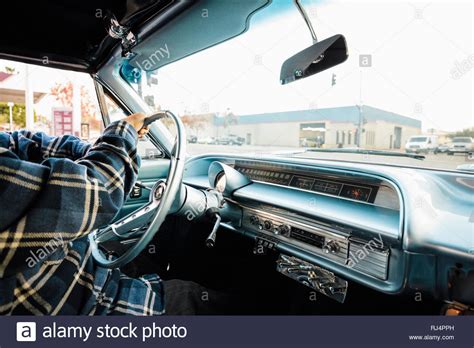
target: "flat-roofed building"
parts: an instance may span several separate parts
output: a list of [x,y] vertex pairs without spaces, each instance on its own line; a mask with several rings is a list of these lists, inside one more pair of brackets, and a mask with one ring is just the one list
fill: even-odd
[[403,149],[405,143],[411,136],[421,134],[421,121],[416,119],[368,106],[348,106],[331,108],[302,110],[248,115],[236,115],[231,118],[214,116],[213,127],[208,127],[202,136],[215,137],[224,137],[231,134],[244,138],[246,143],[250,145],[287,146],[295,147],[302,146],[346,147],[354,147],[358,145],[359,128],[362,129],[360,146],[364,148],[381,149]]

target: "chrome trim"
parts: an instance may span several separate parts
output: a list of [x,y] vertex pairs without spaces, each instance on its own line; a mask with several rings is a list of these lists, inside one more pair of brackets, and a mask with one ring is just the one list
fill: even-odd
[[[350,269],[381,280],[388,280],[388,275],[390,252],[388,248],[375,248],[368,244],[370,242],[360,239],[352,239],[349,234],[338,231],[317,223],[310,223],[284,217],[265,211],[246,206],[237,203],[243,210],[243,215],[241,228],[260,234],[274,238],[282,242],[287,243],[307,252],[315,254],[320,257],[336,262]],[[259,229],[250,223],[250,218],[249,214],[265,219],[266,218],[280,223],[299,228],[327,239],[334,240],[340,245],[340,250],[336,253],[325,253],[323,249],[291,237],[284,236],[265,229]],[[351,260],[354,261],[353,256],[360,249],[364,249],[365,258],[358,258],[352,267],[349,264]],[[364,245],[369,245],[371,248],[364,248]],[[370,249],[368,253],[365,250]]]
[[[277,239],[297,246],[302,249],[339,263],[345,265],[348,256],[349,246],[348,236],[329,231],[315,224],[313,225],[295,220],[279,216],[274,214],[243,206],[243,212],[242,227]],[[288,236],[281,235],[265,229],[260,230],[250,223],[249,218],[249,214],[253,214],[261,218],[274,220],[271,222],[277,222],[280,224],[287,224],[292,227],[296,227],[309,232],[326,239],[335,240],[340,244],[340,251],[333,254],[324,252],[323,249]]]
[[94,85],[97,99],[100,111],[101,111],[103,125],[106,126],[111,123],[109,113],[105,97],[106,97],[103,88],[102,84],[99,82],[97,78],[93,78]]
[[355,266],[349,268],[358,270],[362,272],[373,276],[383,280],[386,280],[388,276],[389,258],[389,250],[378,250],[374,248],[370,248],[371,250],[367,251],[367,248],[364,248],[365,244],[350,241],[349,248],[349,258],[360,250],[364,250],[363,252],[365,256],[363,259],[359,259],[354,265]]
[[281,254],[280,255],[277,261],[277,271],[288,277],[313,289],[343,304],[347,293],[348,281],[337,276],[332,272],[321,267],[295,257]]
[[300,0],[294,0],[294,2],[297,8],[304,20],[309,30],[314,44],[318,42],[318,40],[315,32],[310,19],[306,11],[303,6],[300,2]]

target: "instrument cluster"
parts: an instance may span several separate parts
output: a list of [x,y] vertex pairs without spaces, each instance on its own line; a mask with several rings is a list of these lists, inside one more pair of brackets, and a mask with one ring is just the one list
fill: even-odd
[[326,194],[354,200],[372,203],[374,202],[378,188],[378,186],[364,183],[363,185],[347,181],[330,179],[322,175],[293,173],[291,172],[244,166],[236,164],[234,169],[252,180],[300,189],[303,190]]

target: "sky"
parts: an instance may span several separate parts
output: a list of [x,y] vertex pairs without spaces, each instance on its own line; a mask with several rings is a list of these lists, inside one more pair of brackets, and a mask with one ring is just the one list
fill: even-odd
[[[434,128],[438,130],[451,131],[474,126],[472,97],[473,93],[472,76],[473,4],[469,1],[400,2],[388,1],[303,1],[319,40],[338,34],[346,36],[350,58],[342,64],[319,74],[284,86],[279,85],[280,64],[295,53],[311,45],[310,34],[297,10],[286,1],[277,0],[252,18],[249,31],[234,39],[164,67],[158,71],[158,86],[155,91],[158,103],[179,113],[225,112],[228,108],[238,115],[362,104],[377,107],[421,120],[423,129]],[[359,55],[371,55],[372,66],[359,68]],[[336,74],[336,86],[331,86],[332,74]]]
[[[433,128],[444,131],[454,131],[474,126],[472,69],[473,63],[473,1],[443,1],[423,2],[332,0],[319,1],[302,0],[320,40],[342,33],[346,38],[349,50],[349,59],[342,64],[313,76],[284,86],[279,84],[280,67],[285,60],[313,43],[302,18],[290,0],[274,0],[271,5],[252,17],[248,32],[234,39],[164,67],[158,71],[158,85],[153,87],[156,103],[179,114],[215,112],[223,113],[228,109],[239,115],[364,104],[394,112],[421,120],[423,129]],[[48,90],[57,81],[76,80],[93,88],[88,75],[39,67],[34,67],[31,77],[34,90]],[[359,55],[371,55],[372,67],[359,67]],[[46,100],[37,107],[40,114],[47,114],[51,106]],[[0,61],[0,70],[5,65],[17,67],[22,72],[24,64]],[[336,86],[331,86],[332,74],[336,74]]]

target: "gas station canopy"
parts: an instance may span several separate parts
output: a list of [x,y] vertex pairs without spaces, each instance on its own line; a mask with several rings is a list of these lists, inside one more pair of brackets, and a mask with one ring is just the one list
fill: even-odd
[[[6,102],[4,103],[12,102],[16,104],[24,104],[25,102],[25,91],[20,89],[19,89],[0,88],[0,102]],[[39,102],[46,94],[47,93],[39,92],[34,92],[33,95],[34,102],[35,104]]]

